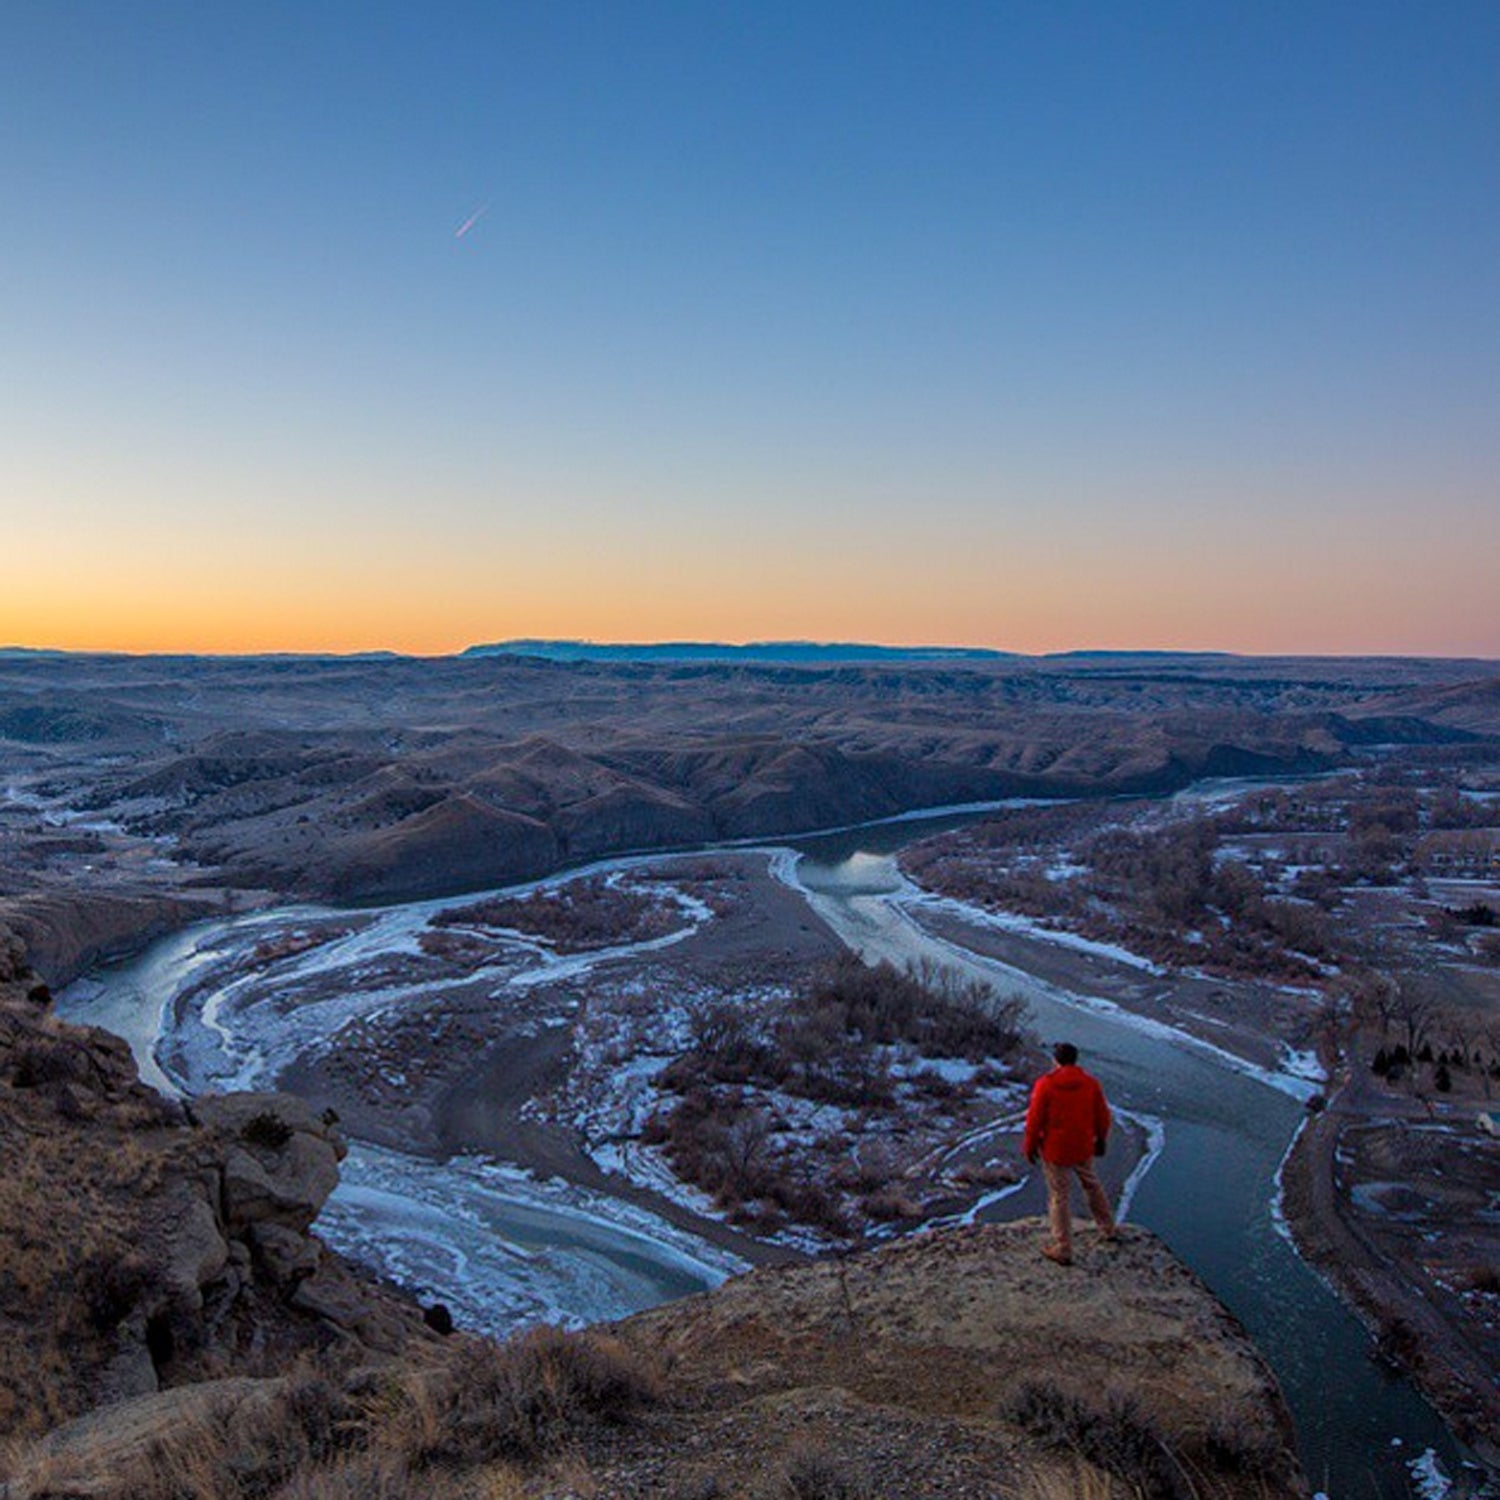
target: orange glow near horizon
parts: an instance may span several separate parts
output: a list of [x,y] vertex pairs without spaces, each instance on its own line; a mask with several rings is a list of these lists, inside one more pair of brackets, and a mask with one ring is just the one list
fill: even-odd
[[[1062,560],[933,554],[837,560],[824,555],[741,556],[757,566],[731,573],[684,554],[639,559],[617,568],[607,555],[568,557],[549,570],[539,557],[497,567],[484,558],[403,557],[399,563],[372,555],[330,568],[321,554],[294,559],[245,556],[233,574],[211,571],[181,555],[145,568],[141,560],[77,558],[13,578],[0,599],[0,646],[137,653],[345,653],[386,649],[417,656],[450,654],[470,645],[524,637],[624,642],[711,640],[732,643],[785,639],[989,647],[1034,654],[1087,648],[1225,650],[1249,654],[1498,656],[1500,636],[1487,570],[1476,565],[1435,591],[1418,558],[1399,583],[1369,560],[1347,559],[1338,575],[1298,577],[1273,559],[1244,559],[1236,569],[1184,573],[1175,559],[1120,556]],[[1373,629],[1366,603],[1374,595],[1383,605]]]
[[1036,654],[1077,649],[1176,649],[1286,655],[1398,654],[1500,657],[1500,599],[1493,568],[1500,518],[1475,506],[1462,524],[1441,527],[1396,497],[1328,493],[1317,507],[1264,503],[1247,487],[1207,490],[1073,478],[1074,497],[1036,481],[1048,503],[1034,503],[1018,479],[1001,486],[958,475],[924,504],[917,485],[860,488],[827,476],[781,492],[754,474],[724,485],[713,509],[693,505],[693,492],[580,473],[517,478],[498,493],[479,483],[422,486],[410,477],[317,470],[297,483],[262,481],[253,473],[227,477],[214,468],[49,480],[38,465],[29,500],[5,524],[9,573],[0,592],[0,646],[149,653],[340,653],[381,650],[440,656],[477,644],[524,637],[610,642],[804,640],[978,646]]
[[1033,653],[1095,648],[1500,657],[1499,337],[1500,194],[1485,194],[1500,117],[1494,7],[1385,7],[1351,49],[1339,8],[1205,7],[1085,28],[1057,6],[953,6],[939,27],[918,7],[748,7],[596,6],[584,28],[566,6],[447,7],[414,47],[409,17],[299,6],[296,47],[271,12],[200,4],[163,30],[124,5],[0,7],[11,131],[0,164],[6,226],[5,396],[0,421],[0,645],[139,652],[446,653],[505,638],[808,640],[983,646]]

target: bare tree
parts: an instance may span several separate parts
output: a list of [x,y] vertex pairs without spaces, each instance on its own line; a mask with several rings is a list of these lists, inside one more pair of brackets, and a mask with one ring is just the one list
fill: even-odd
[[1486,1101],[1492,1098],[1492,1085],[1496,1074],[1496,1070],[1500,1065],[1500,1020],[1491,1020],[1486,1022],[1483,1031],[1485,1054],[1479,1061],[1479,1068],[1484,1088]]
[[1444,1047],[1458,1067],[1467,1069],[1471,1066],[1473,1054],[1481,1034],[1478,1018],[1472,1013],[1454,1008],[1447,1011],[1442,1018],[1442,1034]]
[[1392,1020],[1396,1016],[1399,1003],[1400,987],[1395,979],[1372,970],[1361,970],[1350,976],[1343,986],[1357,1021],[1367,1021],[1372,1017],[1379,1020],[1382,1040],[1388,1039]]
[[1414,1059],[1427,1038],[1436,1012],[1433,1001],[1411,986],[1396,983],[1390,1016],[1404,1028],[1406,1049]]
[[725,1157],[733,1181],[741,1197],[756,1197],[764,1187],[766,1146],[771,1124],[764,1110],[752,1109],[740,1115],[725,1132],[723,1147]]

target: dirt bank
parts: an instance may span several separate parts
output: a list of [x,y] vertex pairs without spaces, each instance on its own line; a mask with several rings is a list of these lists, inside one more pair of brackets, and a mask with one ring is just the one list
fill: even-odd
[[[1500,1466],[1500,1389],[1490,1351],[1479,1348],[1436,1305],[1429,1275],[1410,1249],[1362,1224],[1341,1181],[1340,1161],[1353,1155],[1347,1136],[1366,1128],[1376,1103],[1388,1128],[1390,1100],[1373,1100],[1362,1075],[1335,1088],[1326,1111],[1307,1120],[1283,1168],[1283,1211],[1299,1250],[1359,1312],[1375,1334],[1383,1356],[1407,1369],[1455,1433],[1492,1466]],[[1426,1111],[1413,1102],[1409,1117],[1426,1119]]]
[[1287,1049],[1311,1048],[1315,1009],[1310,996],[1269,985],[1158,971],[1097,952],[1084,951],[1041,935],[991,925],[978,916],[966,918],[953,906],[914,904],[908,909],[922,928],[934,936],[1018,970],[1045,985],[1072,994],[1106,1000],[1131,1013],[1171,1027],[1228,1052],[1254,1066],[1273,1071],[1283,1067]]

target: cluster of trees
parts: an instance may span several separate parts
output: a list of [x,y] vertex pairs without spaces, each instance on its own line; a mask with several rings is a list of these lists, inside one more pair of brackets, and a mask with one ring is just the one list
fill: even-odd
[[656,893],[619,884],[603,876],[592,876],[537,890],[521,897],[497,897],[439,911],[430,921],[435,928],[474,927],[509,930],[544,939],[563,951],[581,951],[652,939],[673,932],[684,922],[677,906]]
[[[929,1103],[952,1110],[985,1083],[999,1082],[1024,1050],[1024,1000],[996,996],[987,985],[932,966],[899,969],[886,962],[868,966],[849,954],[819,972],[805,992],[752,1011],[728,999],[705,1003],[693,1012],[689,1048],[662,1071],[661,1083],[676,1096],[648,1121],[643,1140],[662,1147],[677,1176],[706,1190],[731,1217],[767,1227],[789,1219],[841,1237],[851,1233],[861,1218],[880,1218],[898,1197],[886,1171],[874,1169],[868,1150],[854,1163],[842,1139],[836,1162],[811,1160],[817,1141],[786,1138],[773,1111],[776,1094],[880,1117],[894,1110],[903,1078]],[[978,1066],[966,1085],[933,1071],[907,1065],[899,1079],[891,1064],[900,1055],[910,1059],[963,1058]]]
[[1464,795],[1453,779],[1442,780],[1433,785],[1425,774],[1420,785],[1407,782],[1405,769],[1394,765],[1367,776],[1349,775],[1291,792],[1278,789],[1260,792],[1216,816],[1225,833],[1338,834],[1340,849],[1331,861],[1340,883],[1390,884],[1399,878],[1412,859],[1420,834],[1435,832],[1477,830],[1493,826],[1496,811],[1482,801]]
[[1417,1075],[1420,1068],[1430,1068],[1433,1087],[1440,1092],[1450,1092],[1458,1074],[1474,1076],[1483,1084],[1487,1098],[1500,1075],[1500,1023],[1479,1013],[1441,1003],[1417,985],[1385,974],[1361,973],[1351,981],[1355,1018],[1380,1027],[1382,1043],[1372,1059],[1371,1070],[1392,1084]]
[[[1260,791],[1213,813],[1161,822],[1156,810],[1112,802],[1007,809],[984,823],[927,842],[904,861],[914,877],[961,900],[1064,923],[1085,936],[1117,942],[1171,967],[1205,967],[1229,974],[1298,981],[1321,978],[1340,956],[1331,917],[1352,884],[1388,885],[1406,877],[1431,829],[1477,829],[1494,817],[1494,809],[1462,793],[1451,779],[1435,786],[1412,783],[1409,767],[1393,766],[1298,788]],[[1226,839],[1278,834],[1276,858],[1229,854]],[[1449,916],[1465,925],[1491,925],[1493,910],[1478,904]],[[1282,862],[1297,867],[1285,887]]]
[[931,841],[906,862],[914,877],[959,899],[1036,917],[1061,920],[1087,937],[1117,942],[1169,966],[1208,966],[1225,972],[1292,980],[1313,978],[1335,951],[1327,910],[1334,902],[1281,897],[1245,860],[1223,857],[1224,824],[1219,816],[1199,816],[1164,822],[1146,820],[1137,809],[1097,803],[1088,807],[1015,809],[991,823]]

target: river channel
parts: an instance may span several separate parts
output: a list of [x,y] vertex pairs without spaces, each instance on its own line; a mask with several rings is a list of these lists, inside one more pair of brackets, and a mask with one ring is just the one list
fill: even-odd
[[[1415,1387],[1375,1363],[1365,1328],[1295,1253],[1277,1216],[1277,1172],[1305,1111],[1297,1096],[1174,1033],[1058,992],[1022,973],[924,933],[905,908],[893,851],[952,819],[898,823],[798,841],[794,878],[812,906],[846,943],[870,959],[936,959],[1026,995],[1040,1036],[1073,1039],[1118,1106],[1161,1123],[1160,1150],[1134,1192],[1130,1218],[1159,1234],[1240,1319],[1273,1366],[1295,1416],[1308,1477],[1333,1500],[1444,1494],[1442,1487],[1413,1488],[1411,1462],[1430,1449],[1450,1475],[1465,1457]],[[426,1161],[355,1142],[340,1187],[318,1225],[332,1243],[494,1328],[531,1320],[608,1317],[714,1285],[738,1264],[644,1211],[558,1184],[537,1184],[500,1164],[472,1160]],[[72,987],[58,1003],[64,1018],[104,1025],[129,1040],[149,1080],[174,1092],[191,1091],[196,1081],[162,1071],[160,1041],[180,995],[233,931],[265,918],[251,916],[191,927]]]

